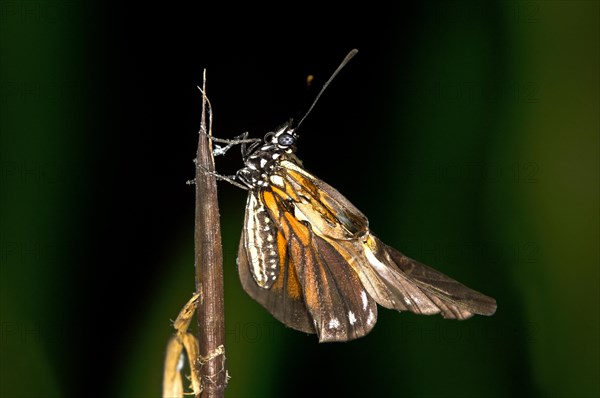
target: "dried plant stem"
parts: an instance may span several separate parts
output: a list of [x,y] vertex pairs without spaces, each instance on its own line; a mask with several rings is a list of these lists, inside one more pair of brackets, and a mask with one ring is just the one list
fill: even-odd
[[163,387],[162,398],[182,398],[186,395],[183,380],[181,361],[184,351],[187,356],[191,372],[190,377],[192,390],[195,395],[200,395],[201,389],[201,382],[194,364],[197,360],[199,356],[199,345],[196,337],[188,331],[193,315],[196,311],[199,298],[199,294],[195,293],[182,309],[173,324],[176,331],[174,335],[168,341],[164,363],[163,380]]
[[202,391],[197,397],[207,398],[223,397],[227,381],[226,359],[224,348],[224,302],[223,279],[223,257],[221,241],[220,217],[218,208],[216,178],[209,173],[214,172],[214,161],[210,139],[211,132],[207,125],[207,103],[205,86],[206,82],[206,72],[204,70],[202,94],[203,93],[201,121],[196,161],[195,190],[195,250],[196,292],[200,294],[200,300],[197,308],[200,352],[196,364],[202,385]]

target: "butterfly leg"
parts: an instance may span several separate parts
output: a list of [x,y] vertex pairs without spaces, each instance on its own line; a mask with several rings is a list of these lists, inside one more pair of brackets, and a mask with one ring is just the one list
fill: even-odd
[[[198,166],[202,171],[203,173],[214,177],[219,180],[225,181],[237,187],[246,190],[250,189],[246,186],[235,180],[238,179],[238,175],[222,175],[215,172],[207,170],[203,166]],[[186,181],[186,184],[191,185],[195,185],[195,179]]]
[[248,131],[242,134],[237,136],[232,139],[222,139],[213,137],[209,138],[214,142],[218,143],[227,144],[226,146],[215,145],[215,147],[213,151],[213,155],[216,156],[224,155],[229,149],[236,145],[241,145],[243,155],[247,152],[246,148],[246,144],[251,144],[249,148],[254,149],[262,140],[257,138],[253,139],[248,139]]

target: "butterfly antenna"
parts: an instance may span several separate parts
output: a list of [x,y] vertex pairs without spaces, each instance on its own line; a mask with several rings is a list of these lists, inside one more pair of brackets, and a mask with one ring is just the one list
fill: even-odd
[[316,97],[312,104],[308,110],[304,115],[300,121],[295,127],[297,129],[302,123],[310,113],[321,96],[325,90],[332,81],[336,76],[351,59],[356,55],[358,51],[357,49],[353,49],[348,53],[344,59],[331,76],[325,83]]

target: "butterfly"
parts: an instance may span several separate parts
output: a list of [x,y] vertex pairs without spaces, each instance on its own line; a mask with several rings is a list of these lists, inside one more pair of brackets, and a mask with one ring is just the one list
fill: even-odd
[[[248,191],[244,222],[237,260],[238,271],[244,290],[280,321],[289,327],[307,333],[316,333],[320,342],[342,342],[362,337],[371,331],[377,321],[377,304],[386,308],[428,315],[441,314],[444,318],[464,320],[476,314],[491,315],[495,313],[496,303],[494,299],[471,289],[438,271],[410,258],[379,240],[370,230],[367,217],[334,188],[305,170],[301,161],[296,155],[297,129],[304,118],[297,125],[291,120],[247,148],[242,144],[244,166],[235,175],[235,183]],[[325,84],[311,107],[304,117],[309,113],[323,91],[343,66],[357,51],[353,50]]]

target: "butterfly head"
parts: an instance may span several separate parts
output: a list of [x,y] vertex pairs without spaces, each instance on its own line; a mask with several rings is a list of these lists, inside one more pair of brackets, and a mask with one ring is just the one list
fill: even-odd
[[298,138],[298,136],[293,127],[292,129],[292,123],[288,122],[276,131],[267,134],[264,139],[266,145],[270,145],[277,149],[285,152],[292,153],[296,150],[295,144]]

